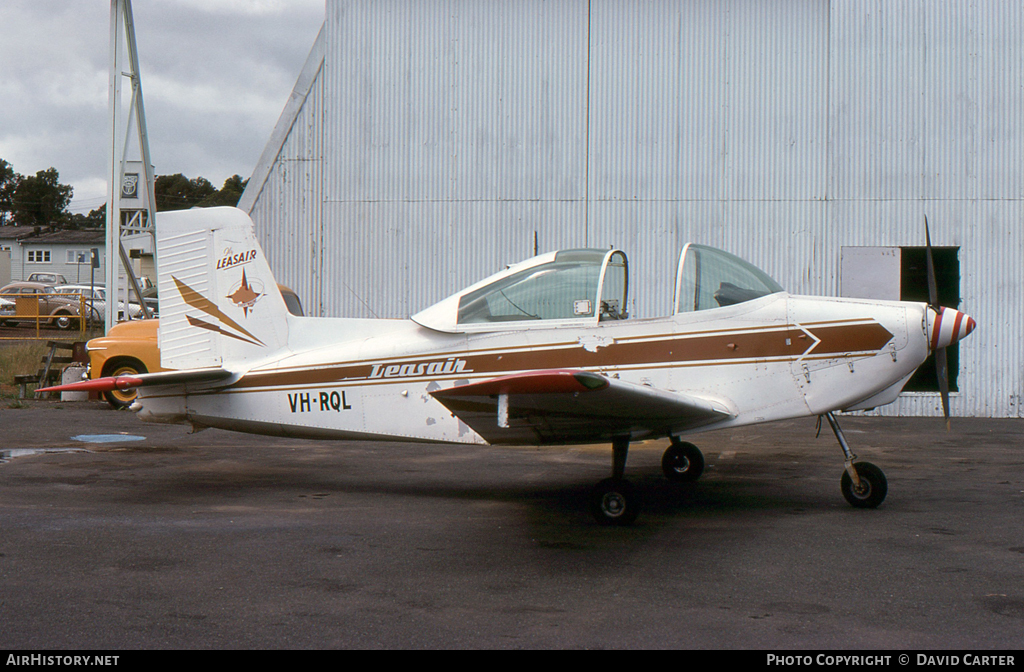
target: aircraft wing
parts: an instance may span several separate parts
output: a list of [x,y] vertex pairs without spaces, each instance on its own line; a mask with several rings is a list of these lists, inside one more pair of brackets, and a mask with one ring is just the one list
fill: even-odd
[[236,373],[222,368],[210,368],[179,371],[172,371],[105,377],[44,388],[39,388],[39,392],[84,391],[108,392],[115,389],[126,390],[141,387],[165,385],[208,384],[220,383],[228,384],[238,377]]
[[582,443],[607,440],[626,435],[637,438],[649,435],[662,436],[712,424],[735,416],[724,401],[682,394],[627,382],[580,370],[547,370],[512,375],[435,391],[431,395],[491,444],[523,444]]

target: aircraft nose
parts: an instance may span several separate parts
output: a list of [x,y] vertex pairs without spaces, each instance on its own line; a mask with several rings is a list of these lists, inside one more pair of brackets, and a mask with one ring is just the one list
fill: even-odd
[[943,307],[936,310],[928,310],[928,331],[930,346],[933,351],[950,346],[964,338],[972,332],[976,326],[975,320],[959,310]]

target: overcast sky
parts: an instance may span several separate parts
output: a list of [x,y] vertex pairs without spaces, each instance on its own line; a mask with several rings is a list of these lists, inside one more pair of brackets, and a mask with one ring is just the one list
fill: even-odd
[[[325,0],[134,0],[133,6],[152,161],[157,173],[207,177],[217,188],[234,173],[248,179],[278,119],[323,21]],[[75,188],[71,211],[84,213],[105,203],[108,135],[109,0],[0,0],[0,156],[25,176],[55,166],[62,182]]]

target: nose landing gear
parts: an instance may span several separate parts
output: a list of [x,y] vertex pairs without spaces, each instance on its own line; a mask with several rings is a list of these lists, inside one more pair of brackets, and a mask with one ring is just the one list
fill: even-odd
[[843,451],[845,458],[845,469],[841,479],[841,489],[844,497],[848,503],[857,508],[876,508],[883,502],[887,494],[887,480],[882,470],[869,462],[854,462],[857,458],[851,451],[843,433],[833,413],[829,412],[823,415],[829,423]]

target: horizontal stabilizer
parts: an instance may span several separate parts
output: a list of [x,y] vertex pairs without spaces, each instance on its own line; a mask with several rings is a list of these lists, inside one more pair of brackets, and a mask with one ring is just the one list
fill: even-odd
[[436,391],[430,394],[491,444],[534,444],[581,443],[606,440],[626,435],[636,438],[674,434],[728,419],[735,416],[725,402],[686,395],[627,382],[582,370],[546,370],[513,375]]
[[39,392],[88,391],[105,392],[115,390],[127,390],[142,387],[162,385],[180,385],[222,383],[224,385],[234,381],[237,377],[236,373],[220,368],[172,371],[104,377],[90,380],[38,389]]

